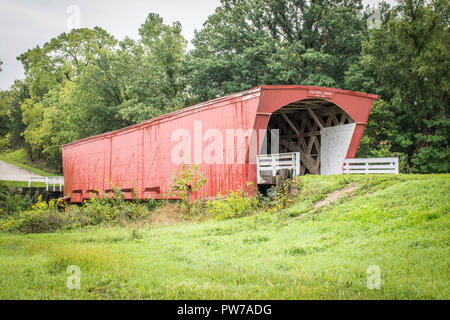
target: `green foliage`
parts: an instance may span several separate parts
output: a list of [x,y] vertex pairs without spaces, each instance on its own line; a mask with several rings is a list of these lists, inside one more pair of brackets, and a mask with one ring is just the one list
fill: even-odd
[[366,37],[365,20],[358,15],[362,7],[360,0],[346,1],[335,0],[315,2],[286,0],[274,1],[253,0],[239,1],[223,0],[214,14],[209,17],[201,31],[197,32],[193,41],[195,48],[189,53],[187,64],[187,74],[192,93],[200,100],[207,100],[265,84],[298,84],[339,87],[343,84],[345,70],[356,61],[360,53],[362,40]]
[[20,55],[18,59],[23,64],[28,81],[30,85],[30,93],[32,97],[42,97],[52,89],[61,85],[66,81],[71,81],[84,71],[83,69],[96,64],[101,60],[103,54],[113,49],[118,42],[102,28],[95,27],[92,29],[82,28],[78,29],[74,29],[69,33],[63,33],[47,42],[42,47],[38,46]]
[[248,192],[242,190],[229,192],[224,195],[219,194],[213,199],[202,199],[195,201],[190,211],[193,216],[202,216],[211,217],[218,220],[222,220],[236,218],[240,218],[263,211],[272,212],[278,212],[291,205],[301,188],[300,178],[287,179],[282,186],[270,188],[265,195],[261,194],[251,183],[248,187]]
[[141,38],[138,43],[134,43],[130,40],[121,43],[122,49],[117,55],[120,59],[116,64],[116,69],[121,72],[120,76],[125,77],[126,83],[125,93],[128,97],[121,107],[120,113],[123,118],[133,123],[140,122],[167,112],[175,110],[185,106],[186,95],[184,91],[186,83],[182,74],[186,45],[186,41],[181,34],[181,26],[179,22],[175,22],[171,26],[163,24],[163,20],[158,14],[150,13],[144,23],[140,26],[139,33]]
[[18,80],[16,80],[9,91],[0,91],[0,136],[5,136],[6,134],[10,134],[9,143],[9,147],[11,148],[22,145],[24,141],[22,134],[25,128],[25,125],[22,120],[21,104],[25,99],[29,98],[28,88],[26,84]]
[[11,215],[15,214],[16,212],[20,212],[28,208],[32,205],[32,199],[27,196],[22,196],[19,191],[15,188],[10,186],[3,181],[0,181],[0,218],[4,218]]
[[399,157],[399,168],[400,172],[406,173],[410,171],[408,164],[408,156],[406,153],[393,151],[392,143],[400,134],[398,128],[395,114],[391,105],[380,98],[374,102],[364,134],[360,142],[360,143],[356,157],[367,158]]
[[171,181],[169,192],[170,195],[180,196],[183,203],[187,208],[189,212],[191,205],[189,197],[193,192],[197,192],[203,187],[206,182],[206,180],[202,173],[198,169],[198,165],[191,165],[183,164],[180,173],[177,173],[174,169],[172,172]]
[[241,218],[245,216],[249,215],[259,208],[259,202],[257,198],[248,195],[243,191],[238,191],[234,192],[230,192],[224,196],[218,195],[217,199],[206,201],[205,209],[206,213],[215,219],[220,220],[235,218]]
[[[146,222],[151,215],[153,209],[156,207],[154,201],[139,201],[136,199],[132,202],[125,200],[119,187],[115,187],[111,195],[107,195],[103,194],[99,196],[92,195],[91,199],[84,201],[81,206],[75,205],[66,205],[55,200],[45,201],[40,197],[36,203],[29,208],[31,200],[27,198],[21,200],[20,196],[11,197],[11,194],[2,201],[2,193],[0,189],[0,229],[7,231],[27,233],[35,233],[54,232],[58,230],[67,230],[99,225],[116,225],[125,226],[132,223],[141,222]],[[11,205],[13,200],[19,201],[15,205]]]
[[0,138],[2,138],[6,135],[9,134],[9,128],[8,123],[9,119],[7,110],[8,108],[8,104],[6,99],[7,93],[6,91],[1,91],[0,89]]
[[372,144],[374,150],[365,152],[374,154],[382,148],[389,151],[407,155],[408,170],[425,173],[438,172],[448,172],[450,168],[449,130],[450,126],[448,99],[449,91],[448,68],[450,35],[448,27],[449,0],[420,1],[402,0],[393,8],[390,17],[382,28],[370,31],[370,38],[363,46],[363,50],[358,66],[352,67],[348,75],[347,86],[354,90],[370,91],[376,89],[383,99],[384,116],[380,111],[370,115],[368,126],[377,130],[368,130],[366,143]]
[[280,186],[276,187],[274,191],[275,195],[273,200],[274,200],[272,206],[277,210],[283,209],[290,205],[294,199],[293,197],[301,188],[301,182],[300,177],[295,177],[291,179],[286,179]]
[[63,227],[66,223],[68,217],[65,213],[60,213],[57,202],[51,199],[48,203],[40,199],[28,210],[22,211],[15,217],[2,221],[0,228],[9,231],[18,231],[24,233],[32,233],[53,232]]
[[7,150],[11,147],[11,137],[10,133],[8,133],[3,136],[0,136],[0,152],[3,152]]
[[146,204],[138,200],[135,195],[133,201],[126,201],[119,187],[114,187],[110,194],[92,195],[90,199],[84,201],[81,208],[76,207],[71,209],[80,211],[84,215],[86,215],[91,225],[96,225],[104,223],[113,224],[119,224],[128,221],[142,221],[150,216],[151,212]]

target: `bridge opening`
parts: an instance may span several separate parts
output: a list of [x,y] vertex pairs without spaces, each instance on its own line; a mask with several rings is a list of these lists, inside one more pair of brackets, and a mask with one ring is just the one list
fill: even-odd
[[[293,102],[273,112],[268,123],[268,134],[265,142],[268,155],[273,152],[272,144],[277,140],[279,145],[278,152],[281,157],[288,158],[287,154],[298,154],[300,158],[291,161],[298,160],[299,168],[290,168],[292,174],[302,175],[309,174],[333,174],[340,173],[350,142],[355,126],[355,122],[348,113],[335,104],[325,99],[314,98]],[[278,129],[278,136],[273,134],[273,129]]]

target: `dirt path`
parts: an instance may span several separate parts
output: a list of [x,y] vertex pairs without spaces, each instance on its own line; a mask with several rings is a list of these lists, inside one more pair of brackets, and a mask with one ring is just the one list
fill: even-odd
[[354,190],[358,188],[359,184],[358,182],[352,182],[344,188],[342,189],[336,190],[328,194],[326,198],[314,204],[314,206],[308,211],[298,216],[291,219],[291,221],[298,219],[309,213],[313,213],[319,209],[324,206],[326,206],[337,200],[344,195],[349,194],[351,194]]
[[335,201],[345,194],[349,194],[353,192],[358,186],[358,182],[352,182],[344,188],[339,190],[336,190],[327,195],[327,197],[323,200],[316,203],[310,211],[315,211],[324,206],[328,205],[333,202]]
[[15,165],[10,164],[0,160],[0,180],[5,180],[24,181],[28,181],[30,177],[30,176],[39,177],[43,177],[38,175]]

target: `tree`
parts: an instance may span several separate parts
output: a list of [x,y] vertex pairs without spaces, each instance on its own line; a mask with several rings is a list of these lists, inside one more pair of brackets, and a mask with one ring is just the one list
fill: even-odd
[[183,63],[185,55],[186,41],[181,34],[181,26],[179,22],[168,25],[164,24],[162,19],[158,14],[150,13],[139,29],[140,40],[136,43],[128,39],[121,43],[121,49],[117,53],[114,68],[117,78],[123,78],[122,84],[126,98],[120,109],[121,116],[128,121],[135,123],[184,107],[186,102],[185,88],[186,84],[183,74]]
[[155,14],[150,14],[139,30],[141,38],[137,41],[127,38],[119,42],[101,28],[87,29],[75,29],[68,33],[63,33],[43,45],[29,50],[18,57],[24,66],[26,78],[25,82],[30,94],[18,103],[24,125],[23,137],[27,151],[33,159],[45,159],[47,163],[56,168],[61,168],[61,145],[75,140],[109,131],[133,124],[184,106],[186,83],[182,73],[186,42],[181,33],[181,25],[177,22],[170,26],[163,23],[162,18]]
[[[378,30],[371,30],[369,40],[364,45],[359,65],[352,68],[347,83],[354,89],[358,79],[367,86],[366,90],[370,87],[376,88],[378,92],[387,102],[387,106],[392,113],[387,121],[394,121],[397,133],[389,138],[389,142],[392,146],[391,151],[406,153],[412,171],[425,173],[430,172],[448,172],[450,168],[449,130],[450,125],[448,101],[449,87],[448,77],[449,71],[449,55],[450,35],[448,30],[449,20],[449,0],[418,1],[402,0],[394,9],[385,27]],[[385,125],[380,120],[379,125]]]
[[63,81],[73,81],[76,77],[82,73],[83,69],[98,62],[101,58],[103,53],[110,51],[116,46],[117,41],[103,29],[96,27],[92,30],[86,28],[74,29],[69,33],[63,33],[47,42],[42,47],[38,46],[22,54],[17,58],[24,65],[26,79],[30,87],[30,95],[38,97],[43,97],[53,86],[63,85]]
[[365,19],[360,15],[362,7],[360,0],[343,1],[339,0],[274,0],[270,1],[258,0],[237,1],[233,0],[222,0],[221,5],[206,21],[202,30],[196,33],[193,42],[195,48],[189,54],[187,68],[191,93],[202,101],[264,84],[309,84],[338,87],[343,86],[345,71],[358,59],[361,49],[361,43],[366,37]]
[[25,99],[29,98],[29,93],[28,86],[22,81],[16,80],[9,90],[0,91],[0,107],[3,118],[2,123],[5,130],[3,135],[10,134],[9,141],[11,147],[16,147],[24,143],[23,135],[22,135],[25,128],[22,118],[21,105]]
[[[52,119],[63,114],[60,108],[65,104],[57,100],[61,92],[67,92],[67,88],[82,75],[87,68],[100,63],[104,55],[113,50],[118,42],[103,29],[97,27],[93,29],[75,29],[68,33],[63,33],[46,43],[42,47],[38,46],[20,55],[17,59],[23,63],[26,77],[23,86],[27,88],[28,95],[18,101],[22,121],[25,126],[23,134],[26,149],[31,158],[35,160],[45,157],[48,161],[57,167],[55,159],[61,158],[56,153],[49,154],[50,149],[60,153],[60,145],[51,145],[55,140],[49,137],[59,134],[54,129]],[[78,136],[78,129],[74,136]],[[75,123],[75,128],[79,125]]]
[[140,38],[137,42],[127,38],[120,42],[116,50],[104,54],[98,63],[86,67],[81,75],[76,79],[73,94],[74,104],[83,112],[77,112],[77,122],[82,123],[80,128],[82,137],[111,130],[142,121],[185,106],[185,92],[186,83],[182,77],[182,69],[186,42],[181,33],[181,25],[177,22],[171,26],[163,24],[163,19],[158,15],[151,13],[139,30]]

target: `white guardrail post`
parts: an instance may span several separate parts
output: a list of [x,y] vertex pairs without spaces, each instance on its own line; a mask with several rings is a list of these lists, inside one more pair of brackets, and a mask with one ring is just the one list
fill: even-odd
[[398,156],[394,158],[365,158],[345,159],[342,169],[342,174],[399,174],[399,161]]

